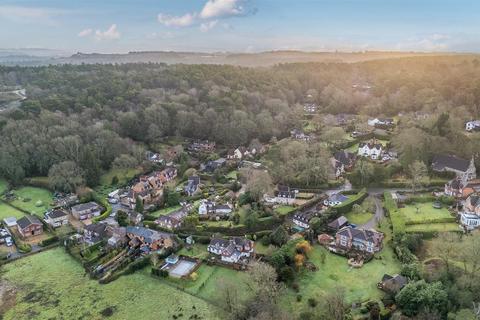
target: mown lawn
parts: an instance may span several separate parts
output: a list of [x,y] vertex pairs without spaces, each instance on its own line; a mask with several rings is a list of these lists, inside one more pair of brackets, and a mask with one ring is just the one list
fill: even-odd
[[52,200],[53,195],[50,191],[42,188],[32,187],[20,187],[22,188],[13,191],[17,198],[10,203],[17,207],[27,211],[38,216],[42,216],[46,210],[50,209],[53,199]]
[[296,209],[295,207],[289,206],[280,206],[273,210],[279,215],[282,216],[284,215],[287,215]]
[[190,248],[192,249],[182,248],[178,253],[178,255],[182,255],[191,257],[196,258],[204,258],[208,256],[207,246],[206,244],[202,244],[196,243]]
[[158,210],[151,213],[149,214],[156,217],[160,217],[160,216],[169,214],[170,213],[178,210],[181,209],[181,206],[179,205],[171,207],[170,207]]
[[192,319],[196,314],[201,319],[217,319],[216,308],[205,301],[183,292],[154,279],[148,274],[149,270],[140,271],[128,276],[124,276],[106,285],[101,285],[96,281],[90,280],[79,263],[65,253],[63,248],[57,248],[16,261],[1,267],[2,276],[0,282],[4,281],[16,288],[17,294],[14,306],[3,314],[3,319],[103,319],[111,313],[110,319]]
[[[285,305],[290,305],[289,309],[296,313],[306,308],[308,299],[313,298],[320,302],[322,294],[334,291],[338,287],[342,287],[345,291],[347,302],[362,302],[372,299],[377,300],[381,298],[384,294],[375,286],[385,273],[394,274],[400,272],[400,263],[395,259],[393,251],[385,244],[384,248],[378,255],[382,259],[374,259],[366,264],[361,269],[353,269],[348,266],[346,258],[329,252],[324,248],[316,245],[310,254],[310,261],[316,265],[319,270],[315,272],[305,271],[299,277],[300,293],[303,299],[298,303],[295,296],[298,294],[290,290],[286,298]],[[325,255],[325,263],[321,264],[321,257],[322,251]]]
[[406,232],[414,233],[417,232],[457,232],[462,230],[457,223],[432,223],[428,224],[423,224],[407,225],[405,229]]
[[130,168],[128,169],[112,169],[104,174],[100,177],[100,184],[102,185],[106,185],[110,186],[112,182],[113,177],[116,175],[119,181],[119,185],[125,184],[126,183],[133,178],[133,177],[141,172],[141,170],[137,168]]
[[349,222],[357,225],[361,225],[364,224],[370,220],[374,215],[373,213],[369,212],[355,213],[352,211],[350,211],[346,216]]
[[[434,222],[441,219],[443,222],[451,222],[456,220],[454,219],[446,208],[437,209],[433,208],[433,204],[430,202],[425,203],[419,203],[407,205],[403,208],[398,209],[404,217],[406,224],[418,224],[430,222]],[[452,220],[450,221],[444,221],[445,220]]]
[[10,217],[14,217],[18,219],[24,216],[25,214],[22,212],[4,203],[1,203],[0,201],[0,220],[2,220],[5,218]]

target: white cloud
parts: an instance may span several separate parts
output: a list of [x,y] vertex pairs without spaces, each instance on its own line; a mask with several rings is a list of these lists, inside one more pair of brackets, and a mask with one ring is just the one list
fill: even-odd
[[200,13],[200,17],[203,19],[210,19],[219,17],[232,16],[239,15],[244,13],[244,7],[239,3],[244,2],[241,0],[208,0]]
[[83,30],[78,33],[78,37],[85,37],[91,35],[93,33],[93,29],[89,28]]
[[157,18],[160,23],[168,27],[186,27],[190,26],[195,23],[196,14],[194,13],[188,13],[181,16],[173,16],[165,14],[160,13]]
[[95,39],[100,41],[103,40],[112,40],[119,39],[121,35],[119,31],[117,30],[117,26],[116,24],[112,24],[106,31],[96,30],[95,33]]
[[202,23],[200,26],[200,30],[203,32],[207,32],[212,29],[217,25],[218,21],[219,20],[212,20],[214,21],[205,22],[207,23]]

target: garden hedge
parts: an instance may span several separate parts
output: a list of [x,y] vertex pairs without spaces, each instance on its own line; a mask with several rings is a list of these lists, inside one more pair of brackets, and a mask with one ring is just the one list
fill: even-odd
[[351,211],[353,205],[362,203],[364,199],[368,196],[366,189],[362,189],[357,195],[350,198],[346,201],[337,206],[334,207],[338,214],[345,214]]

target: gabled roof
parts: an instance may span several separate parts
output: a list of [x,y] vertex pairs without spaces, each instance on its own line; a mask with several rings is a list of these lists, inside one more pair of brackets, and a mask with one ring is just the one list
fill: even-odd
[[50,212],[49,212],[45,215],[48,215],[46,216],[52,219],[55,219],[67,216],[68,215],[65,211],[61,210],[54,210]]
[[437,171],[442,171],[448,168],[460,171],[462,172],[466,172],[470,165],[470,161],[465,159],[460,158],[454,155],[438,154],[433,157],[432,164],[432,168]]
[[343,202],[349,199],[347,197],[340,193],[337,193],[332,195],[328,198],[329,201],[336,202],[336,201]]
[[17,221],[17,225],[22,229],[29,227],[32,224],[42,224],[38,218],[32,215],[25,215],[25,216],[18,220]]
[[97,209],[99,207],[100,207],[97,203],[93,202],[89,202],[87,203],[83,203],[76,205],[72,207],[72,210],[77,211],[81,211]]
[[344,150],[340,151],[337,151],[334,155],[335,160],[336,160],[346,166],[350,165],[351,163],[355,158],[355,154]]
[[332,229],[339,229],[346,225],[348,223],[348,219],[344,216],[340,216],[340,217],[336,219],[328,224],[328,227]]

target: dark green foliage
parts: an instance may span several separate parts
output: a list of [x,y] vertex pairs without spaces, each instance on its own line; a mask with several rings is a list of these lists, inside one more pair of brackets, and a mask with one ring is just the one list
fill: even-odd
[[128,226],[128,219],[129,221],[128,213],[122,210],[118,210],[116,214],[116,220],[120,226],[124,226],[122,227]]
[[136,212],[143,213],[144,209],[143,201],[137,196],[136,198],[135,209]]
[[58,236],[54,236],[49,238],[48,238],[42,241],[41,240],[40,246],[44,246],[43,247],[50,245],[59,241],[59,240]]
[[446,315],[448,304],[448,296],[441,282],[427,283],[423,280],[420,281],[409,283],[396,295],[395,300],[406,316],[412,316],[416,315],[420,312],[429,310],[438,312],[442,315]]
[[286,243],[288,242],[289,237],[288,233],[283,226],[279,226],[278,228],[273,231],[270,235],[270,237],[271,243],[275,245],[280,247]]

